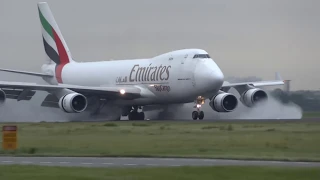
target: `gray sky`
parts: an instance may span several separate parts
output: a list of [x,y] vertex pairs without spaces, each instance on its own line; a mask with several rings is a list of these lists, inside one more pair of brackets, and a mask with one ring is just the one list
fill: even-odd
[[[291,89],[320,89],[320,78],[318,71],[320,63],[320,19],[320,0],[192,0],[144,0],[127,1],[121,0],[114,1],[104,0],[47,0],[74,58],[78,61],[95,61],[115,59],[152,57],[173,50],[187,48],[198,48],[205,49],[218,64],[226,76],[257,76],[265,79],[273,79],[276,71],[280,72],[283,78],[292,80]],[[0,67],[34,71],[39,72],[43,62],[44,52],[42,44],[40,24],[37,11],[36,0],[0,0]],[[8,80],[8,73],[1,73],[1,80]],[[19,75],[16,80],[28,80]]]

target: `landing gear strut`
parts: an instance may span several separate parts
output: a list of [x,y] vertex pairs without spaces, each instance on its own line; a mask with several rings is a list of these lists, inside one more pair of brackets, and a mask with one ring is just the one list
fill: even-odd
[[[92,105],[91,110],[90,117],[95,118],[107,118],[109,120],[121,120],[121,113],[117,111],[119,111],[119,110],[117,106],[110,106],[106,101],[97,99],[93,99],[96,100],[96,103]],[[108,113],[102,112],[102,111],[104,107],[108,107],[107,108],[106,112]]]
[[100,100],[98,100],[96,106],[96,107],[90,114],[90,116],[95,116],[99,114],[100,114],[100,112],[103,108],[105,105],[105,103],[104,102],[100,102]]
[[144,112],[138,112],[138,109],[142,109],[140,108],[142,107],[134,106],[131,112],[129,113],[128,118],[130,120],[143,120],[145,119],[145,115]]
[[192,119],[194,120],[198,120],[196,119],[202,120],[204,117],[204,112],[200,110],[202,104],[204,104],[205,100],[203,97],[200,96],[196,99],[195,104],[197,104],[193,107],[197,109],[197,111],[193,111],[192,114]]

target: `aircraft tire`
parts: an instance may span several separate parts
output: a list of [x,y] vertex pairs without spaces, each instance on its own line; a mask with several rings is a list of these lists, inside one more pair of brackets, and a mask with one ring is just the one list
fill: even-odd
[[128,119],[131,120],[135,120],[136,114],[135,112],[131,112],[130,114],[129,112]]
[[144,112],[139,112],[138,115],[138,120],[144,120],[145,119],[145,115]]
[[197,111],[193,111],[192,114],[192,118],[193,120],[197,120],[198,116],[198,112]]
[[144,120],[145,116],[144,112],[132,112],[128,115],[128,119],[131,120]]
[[199,117],[199,120],[202,120],[204,117],[204,113],[205,112],[201,111],[199,113],[198,119]]

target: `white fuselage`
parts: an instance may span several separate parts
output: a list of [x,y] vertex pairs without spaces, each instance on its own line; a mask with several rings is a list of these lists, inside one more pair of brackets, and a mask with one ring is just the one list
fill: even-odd
[[[143,98],[127,101],[118,100],[118,104],[133,104],[137,105],[158,104],[183,103],[193,102],[199,95],[208,98],[216,94],[219,90],[223,82],[223,75],[221,71],[214,61],[210,58],[194,58],[194,54],[208,54],[204,50],[193,49],[191,50],[178,50],[148,59],[119,60],[111,61],[91,62],[77,63],[73,62],[65,65],[62,71],[62,80],[63,84],[68,84],[85,86],[98,87],[119,85],[120,86],[135,86],[145,91],[149,91],[153,96],[147,98]],[[43,72],[54,71],[55,65],[43,65]],[[51,79],[49,83],[53,85],[57,83],[56,79]]]

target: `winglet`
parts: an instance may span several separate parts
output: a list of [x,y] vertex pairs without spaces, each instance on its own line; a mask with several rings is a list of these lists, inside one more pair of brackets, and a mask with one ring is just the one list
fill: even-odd
[[275,75],[275,80],[281,80],[282,81],[283,80],[279,72],[276,72]]

